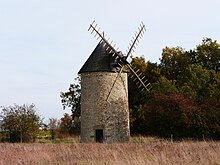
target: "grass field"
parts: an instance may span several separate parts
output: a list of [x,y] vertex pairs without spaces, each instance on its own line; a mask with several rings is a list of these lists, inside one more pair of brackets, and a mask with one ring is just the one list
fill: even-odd
[[0,143],[0,165],[73,165],[97,165],[101,164],[110,165],[162,165],[170,164],[174,165],[178,164],[185,165],[220,165],[220,142],[209,142],[204,141],[200,142],[192,141],[172,142],[152,139],[136,139],[138,138],[130,140],[132,141],[128,143],[115,143],[109,144],[103,143],[104,144],[93,143],[88,144],[76,143],[40,143],[18,144]]

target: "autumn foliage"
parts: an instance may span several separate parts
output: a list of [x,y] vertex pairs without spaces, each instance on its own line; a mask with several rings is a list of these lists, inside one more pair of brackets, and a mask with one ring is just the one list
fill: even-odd
[[129,87],[131,123],[131,133],[138,134],[151,135],[168,138],[172,135],[176,139],[188,138],[199,139],[220,139],[220,66],[220,46],[217,42],[210,39],[205,39],[195,49],[187,51],[180,47],[172,48],[167,47],[163,49],[162,57],[159,64],[156,63],[146,62],[143,57],[133,59],[132,65],[136,67],[140,67],[151,82],[153,88],[150,94],[140,93],[131,80],[129,83]]

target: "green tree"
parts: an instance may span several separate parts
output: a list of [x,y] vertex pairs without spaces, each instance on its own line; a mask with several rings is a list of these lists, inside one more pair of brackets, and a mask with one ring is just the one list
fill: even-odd
[[50,132],[51,140],[55,140],[58,134],[59,128],[60,123],[58,119],[54,118],[49,118],[49,120],[48,127]]
[[176,88],[175,83],[177,81],[172,80],[168,80],[165,76],[161,75],[156,82],[152,84],[152,91],[156,92],[169,93],[178,93],[178,89]]
[[187,67],[184,72],[186,72],[180,76],[179,77],[177,81],[178,81],[179,87],[180,92],[190,97],[195,100],[197,100],[202,97],[208,97],[209,95],[209,85],[211,84],[210,75],[210,71],[206,69],[203,69],[201,65],[192,65],[188,67]]
[[[158,82],[156,82],[157,86],[161,80],[165,80],[167,79],[171,81],[172,85],[175,85],[177,90],[182,93],[192,98],[193,99],[198,100],[202,97],[211,97],[218,96],[219,92],[219,83],[218,77],[220,69],[220,45],[215,41],[209,38],[205,38],[200,45],[197,46],[195,50],[184,51],[184,49],[180,47],[172,48],[167,47],[163,49],[162,56],[159,66],[161,70],[161,74],[164,78],[160,77]],[[167,85],[167,83],[164,84]]]
[[[142,55],[141,57],[135,57],[134,59],[133,57],[131,62],[132,68],[135,68],[135,70],[139,70],[139,74],[140,72],[141,74],[142,79],[144,77],[143,81],[146,81],[146,83],[152,83],[150,84],[157,82],[158,80],[161,76],[160,70],[156,63],[152,63],[149,61],[145,61],[145,59]],[[136,81],[134,82],[133,78],[129,78],[128,84],[129,102],[129,106],[131,109],[135,107],[137,108],[140,105],[144,104],[145,101],[148,95],[148,93],[145,89],[143,92],[139,89],[138,88],[138,84],[137,86]],[[131,73],[130,75],[132,75]]]
[[20,106],[16,104],[15,105],[7,107],[2,107],[1,112],[2,125],[2,129],[8,134],[10,142],[25,142],[34,141],[35,139],[40,126],[41,120],[39,116],[36,112],[36,109],[34,104],[28,105],[24,105]]
[[81,112],[80,104],[81,92],[80,79],[79,77],[75,79],[77,80],[76,84],[70,84],[69,88],[67,92],[62,92],[60,93],[61,101],[64,111],[67,107],[71,109],[72,114],[72,118],[75,122],[79,121],[80,112]]
[[[145,91],[141,91],[138,87],[136,83],[134,82],[132,78],[129,78],[128,89],[129,102],[130,116],[130,124],[131,134],[141,134],[144,126],[145,125],[144,121],[144,117],[145,117],[143,114],[142,108],[149,96],[149,93]],[[145,81],[147,79],[149,83],[151,83],[156,82],[161,75],[160,74],[160,70],[157,65],[157,64],[149,62],[150,61],[146,62],[144,57],[136,57],[132,59],[131,64],[133,68],[140,71],[145,78],[144,77]]]
[[[207,38],[203,39],[201,44],[196,47],[194,55],[190,57],[194,57],[195,62],[200,64],[203,67],[209,70],[218,70],[219,72],[220,62],[220,43],[219,45],[215,39],[214,41],[210,38]],[[196,57],[195,55],[196,53]]]
[[161,70],[162,75],[163,75],[169,80],[173,80],[175,81],[182,72],[190,63],[190,59],[187,55],[183,48],[180,47],[172,48],[167,47],[163,49],[162,54],[162,59],[161,57],[159,66]]
[[213,98],[219,100],[220,100],[220,72],[216,72],[212,71],[210,73],[210,83],[208,87],[209,93],[209,97],[213,99]]

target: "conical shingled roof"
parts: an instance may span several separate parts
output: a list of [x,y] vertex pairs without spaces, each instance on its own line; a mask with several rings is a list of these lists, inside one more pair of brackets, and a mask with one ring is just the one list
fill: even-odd
[[111,65],[111,64],[114,60],[114,59],[111,54],[106,51],[106,48],[103,42],[99,42],[99,43],[90,56],[84,64],[78,73],[79,74],[86,72],[94,72],[107,71],[111,72],[113,71]]

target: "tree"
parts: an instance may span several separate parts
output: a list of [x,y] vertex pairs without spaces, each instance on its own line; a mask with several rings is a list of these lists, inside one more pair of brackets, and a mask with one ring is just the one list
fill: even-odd
[[25,105],[20,106],[16,104],[12,106],[6,107],[2,107],[1,113],[2,125],[2,129],[8,134],[10,142],[25,142],[34,141],[39,130],[41,120],[39,116],[36,112],[36,109],[34,104],[28,105],[23,104]]
[[[220,113],[216,113],[213,115],[209,115],[208,109],[204,109],[204,103],[202,106],[197,104],[191,99],[179,93],[171,93],[167,94],[161,93],[154,93],[151,99],[147,101],[143,108],[143,113],[145,117],[145,122],[144,129],[146,133],[151,135],[169,138],[172,133],[176,138],[195,138],[202,139],[204,135],[211,138],[216,139],[216,136],[212,136],[214,135],[209,132],[219,132],[219,127],[214,124],[219,124],[219,119],[215,118],[215,121],[210,121],[211,118]],[[212,128],[209,125],[209,123],[214,123]]]
[[79,130],[80,126],[77,124],[80,124],[80,122],[72,119],[72,118],[69,114],[65,113],[63,117],[60,120],[59,133],[64,135],[68,135],[67,136],[75,134],[79,134],[80,128]]
[[207,137],[214,139],[219,140],[220,136],[220,103],[219,99],[211,98],[203,98],[203,99],[200,103],[201,110],[202,109],[205,113],[205,118],[206,126],[207,128],[205,133],[203,134]]
[[203,39],[201,44],[197,46],[195,50],[196,54],[195,62],[199,63],[201,65],[205,68],[211,70],[219,70],[220,64],[220,44],[218,44],[216,40],[214,41],[210,38],[207,38]]
[[160,60],[160,66],[159,64],[162,73],[167,79],[172,80],[176,80],[178,77],[190,63],[190,59],[187,55],[183,48],[179,47],[173,48],[165,47],[167,48],[164,48],[162,53],[162,57]]
[[[220,44],[213,40],[209,38],[205,38],[200,45],[198,45],[195,49],[187,51],[180,47],[172,48],[167,47],[163,49],[162,55],[159,66],[161,70],[161,75],[164,76],[163,80],[167,79],[171,81],[171,83],[175,86],[178,91],[186,95],[195,100],[199,100],[202,97],[213,97],[219,95],[219,81],[218,77],[220,69]],[[161,81],[161,77],[157,80]],[[155,82],[158,84],[160,82]]]
[[[131,62],[132,68],[135,68],[135,70],[139,70],[141,74],[144,78],[143,77],[143,81],[146,81],[146,83],[154,84],[156,81],[157,83],[160,78],[161,80],[161,71],[157,64],[158,63],[151,63],[150,61],[146,61],[144,57],[142,56],[140,57],[135,57],[134,59],[133,57]],[[141,91],[138,87],[137,83],[131,78],[129,78],[128,84],[129,102],[129,106],[132,110],[135,107],[139,107],[139,105],[143,105],[145,102],[147,98],[149,93],[145,90]]]
[[55,140],[56,137],[58,133],[60,123],[58,122],[60,121],[55,118],[49,118],[49,124],[48,125],[51,137],[51,140]]
[[67,92],[62,92],[60,93],[61,101],[64,111],[68,106],[71,110],[72,114],[72,119],[77,122],[80,115],[80,106],[81,90],[80,81],[80,77],[78,77],[77,79],[76,77],[77,83],[75,84],[70,84],[69,88]]
[[153,86],[152,89],[154,92],[171,93],[178,93],[178,89],[176,88],[175,83],[177,81],[172,80],[168,80],[166,77],[161,75],[156,82],[151,85]]
[[[66,113],[65,113],[63,117],[60,119],[53,118],[49,118],[48,128],[49,128],[51,140],[55,140],[57,138],[61,139],[72,135],[75,134],[79,134],[79,128],[80,128],[77,124],[76,126],[72,118],[73,117]],[[77,123],[79,123],[78,121]]]
[[[136,69],[140,69],[151,82],[152,86],[151,93],[146,95],[138,91],[132,81],[129,81],[129,101],[130,111],[131,133],[135,133],[147,135],[154,135],[164,137],[170,137],[171,133],[177,138],[191,137],[192,138],[202,138],[203,136],[214,139],[219,139],[220,126],[219,117],[219,113],[220,85],[220,73],[218,69],[213,69],[219,59],[219,46],[216,42],[209,39],[204,40],[195,50],[185,51],[181,47],[171,48],[166,47],[163,51],[161,62],[159,65],[153,64],[145,61],[143,57],[134,59],[136,60],[131,63]],[[209,64],[205,63],[210,60]]]
[[185,69],[185,73],[180,76],[179,77],[177,81],[178,81],[179,87],[179,91],[192,99],[197,100],[201,98],[202,97],[209,97],[209,93],[210,93],[209,89],[210,89],[209,87],[212,83],[210,79],[211,77],[210,73],[212,73],[208,70],[201,67],[203,66],[199,65],[191,65]]

